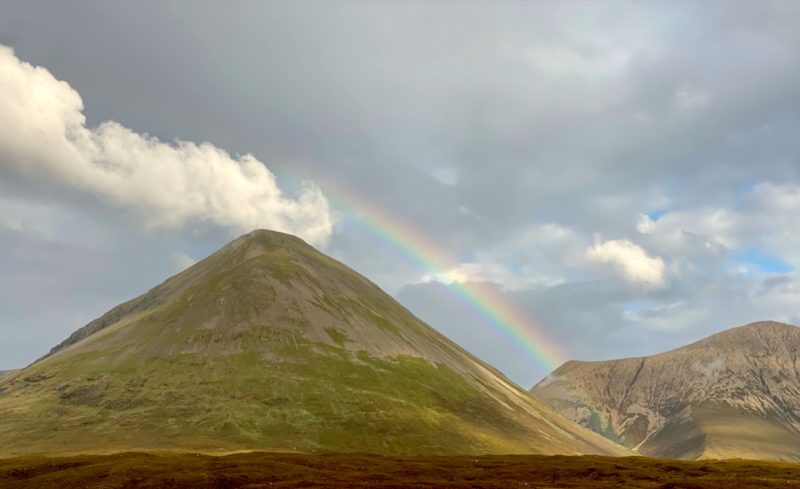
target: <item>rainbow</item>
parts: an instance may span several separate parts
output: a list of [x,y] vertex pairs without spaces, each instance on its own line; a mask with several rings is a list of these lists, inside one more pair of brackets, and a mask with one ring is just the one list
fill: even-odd
[[[549,373],[568,358],[560,347],[547,336],[546,332],[495,288],[481,283],[460,283],[454,281],[445,285],[455,299],[486,324],[509,345],[526,359]],[[350,189],[344,190],[338,185],[325,182],[324,191],[334,208],[356,221],[370,234],[389,246],[433,276],[439,276],[449,270],[456,263],[445,250],[438,247],[412,226],[383,210]],[[335,197],[331,199],[331,189]]]

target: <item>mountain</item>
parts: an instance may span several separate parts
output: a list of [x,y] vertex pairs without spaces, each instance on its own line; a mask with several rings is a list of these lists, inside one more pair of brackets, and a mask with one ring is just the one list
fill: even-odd
[[18,370],[0,370],[0,380],[5,377],[9,376],[17,371]]
[[646,357],[594,362],[569,361],[531,389],[531,394],[571,419],[645,455],[688,459],[711,458],[738,458],[800,460],[800,328],[776,322],[758,322],[722,332],[692,344],[668,352]]
[[623,454],[627,451],[558,414],[427,325],[362,276],[291,235],[260,230],[238,238],[214,254],[136,298],[118,306],[70,336],[45,357],[0,382],[0,454],[99,452],[147,449],[170,449],[207,451],[262,450],[285,451],[353,451],[399,454],[512,453]]

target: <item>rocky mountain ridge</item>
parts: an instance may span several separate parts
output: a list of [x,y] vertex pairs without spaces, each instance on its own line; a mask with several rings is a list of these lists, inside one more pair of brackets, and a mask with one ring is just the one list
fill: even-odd
[[645,455],[679,458],[765,458],[800,460],[800,328],[786,324],[766,321],[730,329],[683,347],[653,356],[594,362],[569,361],[531,389],[530,393],[569,418]]

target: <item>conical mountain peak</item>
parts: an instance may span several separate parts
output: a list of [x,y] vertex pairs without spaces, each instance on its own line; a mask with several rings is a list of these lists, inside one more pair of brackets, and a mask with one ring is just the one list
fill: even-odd
[[[333,262],[300,238],[289,234],[271,230],[259,229],[238,237],[208,257],[202,260],[138,297],[117,306],[107,313],[78,330],[52,349],[45,358],[127,317],[154,310],[191,290],[217,296],[215,300],[204,305],[196,302],[197,306],[214,308],[214,303],[226,303],[233,309],[240,302],[268,303],[252,296],[263,296],[271,286],[267,283],[270,278],[287,283],[289,277],[301,274],[303,262]],[[207,311],[209,318],[215,315],[215,311]]]
[[223,247],[220,251],[231,250],[246,247],[263,250],[265,251],[273,248],[296,249],[312,249],[313,247],[297,236],[283,232],[265,229],[257,229],[240,236]]
[[205,450],[324,450],[419,454],[474,453],[625,453],[622,449],[568,420],[528,396],[514,384],[421,321],[367,279],[295,237],[261,229],[241,237],[139,297],[118,306],[72,335],[46,358],[0,381],[0,454],[58,451],[61,446],[74,450],[123,450],[157,448]]

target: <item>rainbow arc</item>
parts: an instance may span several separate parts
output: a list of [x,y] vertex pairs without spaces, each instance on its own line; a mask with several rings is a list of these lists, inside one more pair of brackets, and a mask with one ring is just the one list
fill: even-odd
[[[444,284],[452,297],[487,325],[512,348],[548,373],[568,359],[563,349],[548,336],[545,330],[494,286],[477,282],[451,282]],[[357,222],[370,234],[393,249],[432,276],[441,276],[458,264],[449,254],[413,227],[368,202],[360,200],[355,192],[337,192],[331,201],[336,208]],[[331,187],[325,185],[325,191],[329,199]]]

